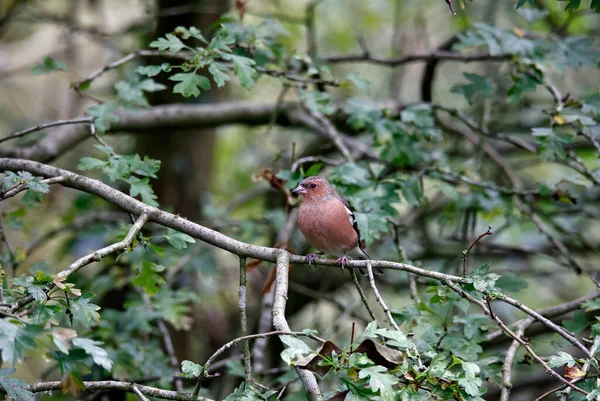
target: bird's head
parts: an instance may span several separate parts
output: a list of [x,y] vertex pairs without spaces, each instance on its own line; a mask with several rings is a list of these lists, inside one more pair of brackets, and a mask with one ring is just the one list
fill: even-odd
[[318,176],[312,176],[306,178],[300,182],[296,188],[292,192],[295,196],[302,195],[304,200],[318,200],[324,197],[329,194],[333,191],[333,187],[325,178]]

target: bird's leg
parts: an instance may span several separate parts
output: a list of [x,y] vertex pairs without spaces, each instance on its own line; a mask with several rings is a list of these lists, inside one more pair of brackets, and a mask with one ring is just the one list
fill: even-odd
[[343,255],[343,256],[338,259],[337,259],[336,263],[341,263],[341,269],[343,273],[345,267],[348,263],[349,260],[346,254]]
[[323,252],[316,252],[318,253],[313,253],[306,255],[306,262],[308,262],[310,268],[311,266],[312,268],[312,264],[315,263],[318,258],[324,254]]

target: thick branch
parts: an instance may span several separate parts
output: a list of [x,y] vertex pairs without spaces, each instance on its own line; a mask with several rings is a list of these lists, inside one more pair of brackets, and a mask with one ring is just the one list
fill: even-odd
[[[290,255],[287,251],[280,250],[277,258],[276,275],[276,285],[275,289],[272,313],[273,321],[273,326],[276,330],[291,331],[285,316],[285,311],[288,292],[288,280],[290,261]],[[311,401],[322,401],[323,397],[315,377],[310,371],[301,369],[295,366],[296,371],[302,382],[307,393],[308,397]]]
[[452,51],[447,51],[439,50],[434,52],[420,53],[393,58],[389,58],[373,55],[368,53],[349,55],[334,55],[322,58],[323,60],[331,64],[338,63],[364,62],[389,67],[394,67],[405,64],[417,62],[425,62],[437,60],[444,61],[470,62],[479,61],[493,61],[500,62],[510,60],[513,56],[509,54],[504,54],[492,55],[488,53],[484,53],[464,54]]
[[[147,205],[97,180],[85,177],[72,172],[29,160],[0,158],[0,170],[9,170],[13,171],[24,170],[38,176],[46,177],[65,176],[62,185],[80,190],[97,196],[129,213],[136,215],[147,213],[149,221],[183,232],[202,241],[240,256],[244,256],[271,262],[276,262],[280,249],[253,245],[233,239],[219,232],[190,221],[184,218]],[[366,268],[368,262],[375,268],[399,270],[440,281],[467,282],[464,278],[416,267],[409,264],[376,260],[371,261],[359,260],[348,261],[347,268]],[[340,268],[335,260],[319,258],[314,262],[318,265]],[[306,264],[306,257],[297,255],[291,255],[291,262],[295,264]]]

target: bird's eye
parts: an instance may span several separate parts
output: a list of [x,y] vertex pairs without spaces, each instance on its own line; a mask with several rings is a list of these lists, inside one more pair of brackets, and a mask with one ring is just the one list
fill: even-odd
[[313,189],[316,188],[317,184],[313,183],[309,186]]

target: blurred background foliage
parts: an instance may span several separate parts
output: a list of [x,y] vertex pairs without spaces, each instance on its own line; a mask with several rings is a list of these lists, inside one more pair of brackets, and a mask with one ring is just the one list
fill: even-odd
[[[327,136],[280,119],[275,110],[269,124],[229,124],[211,128],[169,127],[101,136],[104,144],[95,149],[92,136],[51,161],[54,165],[104,180],[125,192],[243,241],[266,246],[285,245],[299,255],[312,251],[296,229],[289,199],[282,194],[306,175],[324,174],[351,203],[373,259],[400,261],[451,274],[462,274],[464,250],[491,225],[493,235],[482,240],[469,254],[469,271],[486,262],[501,276],[496,285],[532,308],[551,306],[593,292],[600,237],[599,208],[599,22],[597,2],[539,0],[454,2],[454,17],[443,0],[325,0],[321,1],[253,0],[231,4],[225,1],[4,0],[0,6],[0,131],[5,135],[37,124],[86,114],[97,117],[95,130],[109,132],[116,107],[136,108],[176,103],[205,104],[238,101],[284,105],[300,100],[311,117],[328,117],[350,142],[355,161],[346,161]],[[169,388],[176,369],[162,345],[158,321],[168,324],[178,360],[203,361],[221,345],[238,335],[238,261],[233,256],[180,234],[151,224],[144,232],[148,247],[92,265],[69,279],[83,295],[68,303],[56,293],[55,303],[37,303],[28,311],[37,331],[52,328],[50,338],[24,332],[22,342],[15,341],[15,355],[1,354],[7,367],[20,360],[16,376],[29,383],[60,378],[75,393],[78,380],[107,378],[106,366],[114,379],[142,381]],[[40,290],[47,275],[63,270],[72,261],[126,234],[130,218],[93,196],[54,186],[48,194],[30,192],[2,203],[6,302]],[[399,323],[415,334],[419,347],[446,350],[468,362],[479,362],[490,387],[486,399],[497,399],[504,344],[484,340],[490,321],[473,313],[461,315],[452,302],[439,304],[441,287],[421,278],[411,300],[408,275],[390,270],[376,281]],[[332,340],[348,343],[353,321],[361,333],[368,319],[349,276],[336,270],[295,268],[292,272],[287,316],[293,328],[314,328]],[[214,59],[235,65],[225,86],[218,85],[217,72],[207,72],[212,88],[167,79],[198,68],[173,60],[153,73],[139,67],[161,65],[165,59],[144,57],[111,69],[92,81],[85,81],[95,71],[137,49],[187,51],[176,43],[161,48],[160,40],[179,27],[197,27],[209,42],[221,38],[226,48],[233,43],[235,59],[215,48]],[[268,386],[279,389],[290,383],[285,399],[302,398],[297,380],[279,357],[283,346],[274,338],[253,347],[255,369]],[[529,400],[555,385],[538,365],[529,365],[524,351],[518,351],[513,400]],[[252,333],[270,330],[259,317],[269,313],[268,296],[260,295],[272,267],[265,263],[249,272],[249,328]],[[238,350],[233,349],[219,379],[208,384],[206,395],[220,400],[233,391],[243,373]],[[61,354],[59,338],[68,338],[73,328],[80,338],[102,341],[109,363],[88,344],[73,347],[86,352]],[[570,349],[556,335],[541,331],[531,345],[544,356]],[[392,66],[384,60],[453,50],[462,55],[487,55],[478,60],[424,58]],[[588,334],[595,317],[581,312],[564,317],[567,326]],[[25,148],[53,134],[46,129],[0,146]],[[318,84],[297,85],[293,80],[254,71],[259,68],[299,75]],[[522,317],[516,309],[494,302],[494,311],[509,322]],[[327,375],[323,387],[334,388],[339,382]],[[4,181],[6,190],[23,178]],[[108,392],[111,399],[126,395]]]

